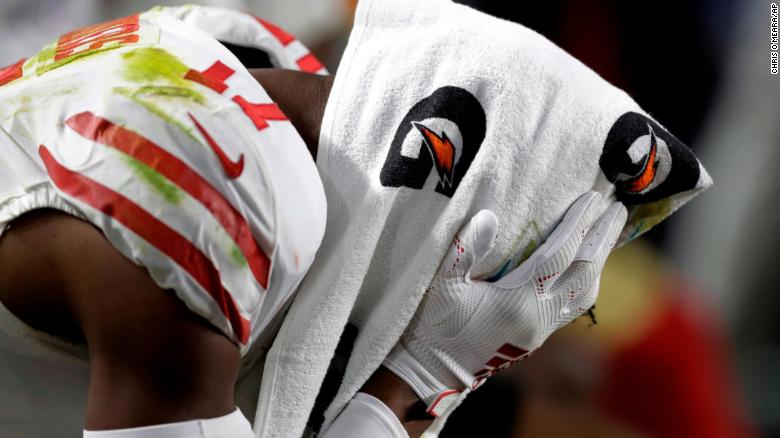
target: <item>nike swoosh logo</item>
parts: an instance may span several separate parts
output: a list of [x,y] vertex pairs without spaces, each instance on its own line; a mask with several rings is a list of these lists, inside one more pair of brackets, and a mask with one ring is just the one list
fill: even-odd
[[188,113],[189,116],[198,130],[206,140],[208,144],[219,160],[227,176],[231,179],[236,179],[242,174],[244,167],[244,155],[241,153],[236,161],[230,160],[223,150],[195,118],[192,114]]

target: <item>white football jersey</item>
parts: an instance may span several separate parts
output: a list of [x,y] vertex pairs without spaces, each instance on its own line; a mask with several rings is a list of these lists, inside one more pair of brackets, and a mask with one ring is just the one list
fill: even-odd
[[317,169],[303,141],[287,118],[234,54],[219,41],[237,46],[262,49],[274,66],[324,74],[324,68],[302,44],[276,26],[249,15],[224,9],[189,6],[158,9],[67,33],[35,55],[0,71],[0,231],[15,217],[34,208],[57,208],[85,219],[98,227],[118,250],[146,269],[161,288],[170,289],[193,311],[207,319],[238,344],[244,354],[278,310],[286,303],[312,262],[324,233],[326,204]]
[[[278,27],[252,16],[227,9],[192,7],[162,8],[65,34],[32,57],[0,70],[0,235],[10,221],[29,210],[53,207],[93,223],[119,251],[147,270],[160,287],[173,290],[190,309],[208,320],[241,346],[246,376],[236,391],[251,409],[256,376],[247,373],[271,338],[280,313],[311,264],[324,233],[326,206],[323,188],[314,163],[300,135],[232,51],[265,59],[271,66],[324,74],[324,68],[302,44]],[[31,329],[0,305],[0,435],[70,437],[82,433],[89,370],[81,349]]]

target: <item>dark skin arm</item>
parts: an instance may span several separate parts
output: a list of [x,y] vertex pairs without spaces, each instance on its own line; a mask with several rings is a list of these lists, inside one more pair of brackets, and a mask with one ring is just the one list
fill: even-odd
[[249,71],[290,120],[305,142],[312,156],[316,160],[321,125],[328,97],[334,80],[334,76],[323,76],[290,70],[274,69],[253,69]]
[[371,377],[361,389],[362,392],[369,394],[379,399],[394,412],[401,422],[410,437],[418,437],[433,423],[433,417],[426,413],[426,408],[422,402],[405,382],[385,367],[380,367]]

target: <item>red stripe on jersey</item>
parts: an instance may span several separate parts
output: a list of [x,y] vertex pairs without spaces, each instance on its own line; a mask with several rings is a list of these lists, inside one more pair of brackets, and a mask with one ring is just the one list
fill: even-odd
[[83,112],[68,119],[65,124],[86,138],[117,149],[140,161],[160,173],[189,194],[207,208],[232,238],[243,254],[253,275],[261,286],[267,290],[270,266],[270,259],[253,238],[248,223],[234,207],[208,182],[179,159],[156,144],[134,132],[117,125],[90,112]]
[[242,344],[246,344],[249,338],[251,322],[241,316],[231,294],[222,286],[219,273],[212,263],[201,251],[185,238],[144,210],[129,199],[89,178],[67,169],[57,162],[45,146],[40,145],[39,154],[51,179],[60,190],[111,217],[148,242],[165,254],[192,276],[198,283],[218,304],[223,314],[227,317],[236,336]]
[[286,46],[295,41],[295,37],[285,31],[277,26],[271,23],[257,17],[254,18],[264,27],[284,46]]
[[[260,131],[268,127],[267,120],[277,120],[282,121],[288,119],[275,103],[265,104],[255,104],[248,101],[240,95],[236,95],[232,99],[252,121],[258,130]],[[220,94],[225,92],[229,87],[223,82],[234,74],[234,70],[217,60],[212,66],[202,72],[191,69],[185,74],[184,78],[201,84],[212,89]]]
[[227,90],[228,86],[224,82],[236,72],[233,69],[219,61],[217,61],[202,72],[192,69],[191,69],[185,74],[184,78],[188,80],[193,81],[210,88],[220,94]]
[[122,45],[135,43],[139,41],[139,35],[136,33],[140,30],[139,18],[139,14],[118,19],[105,23],[90,26],[70,32],[61,36],[58,41],[55,51],[54,61],[59,61],[72,56],[77,53],[76,49],[82,46],[89,45],[85,51],[80,53],[99,49],[112,42]]
[[297,64],[302,71],[310,73],[315,73],[324,67],[323,65],[313,54],[309,53],[296,61]]
[[253,121],[258,131],[261,131],[270,125],[266,122],[269,120],[282,121],[289,120],[286,116],[275,103],[265,104],[256,104],[249,102],[241,96],[235,95],[232,100],[238,104],[246,115]]
[[21,59],[16,63],[6,67],[0,69],[0,87],[23,76],[23,66],[25,62],[25,59]]
[[513,359],[515,359],[528,352],[525,350],[508,343],[503,344],[497,351],[497,352]]

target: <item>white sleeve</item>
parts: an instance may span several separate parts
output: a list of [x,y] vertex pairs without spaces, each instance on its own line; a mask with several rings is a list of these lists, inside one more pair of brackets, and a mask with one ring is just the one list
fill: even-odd
[[345,437],[360,438],[405,438],[409,437],[396,415],[380,400],[370,395],[360,392],[354,397],[334,422],[325,432],[322,438],[341,438]]

